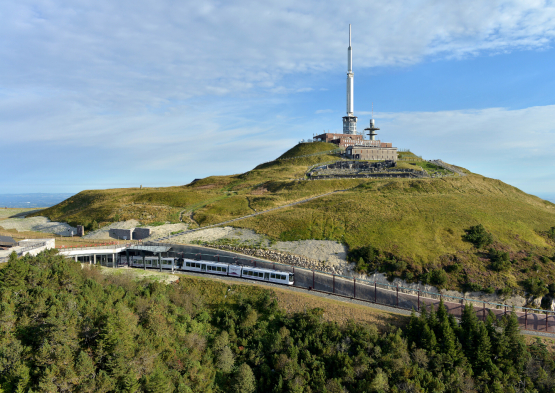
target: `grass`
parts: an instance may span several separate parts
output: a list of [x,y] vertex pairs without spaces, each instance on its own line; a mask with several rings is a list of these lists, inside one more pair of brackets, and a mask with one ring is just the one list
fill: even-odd
[[6,219],[28,212],[35,212],[45,209],[43,208],[0,208],[0,220],[5,219]]
[[471,245],[463,241],[464,229],[481,222],[500,243],[506,244],[515,251],[528,247],[553,247],[538,231],[545,231],[555,224],[555,206],[498,181],[478,176],[469,176],[464,178],[375,180],[366,182],[347,192],[335,194],[284,210],[274,212],[240,221],[235,226],[253,229],[259,233],[284,240],[322,239],[340,241],[354,248],[370,244],[383,250],[424,262],[432,261],[442,255],[470,249]]
[[[117,220],[137,219],[143,224],[168,221],[176,223],[179,219],[179,213],[184,210],[194,212],[194,220],[204,225],[215,223],[253,211],[277,206],[287,202],[335,189],[333,184],[312,185],[308,187],[294,187],[295,179],[303,178],[308,167],[319,163],[337,160],[337,156],[325,154],[298,158],[293,157],[327,152],[335,149],[335,145],[326,143],[298,144],[280,158],[288,159],[274,161],[260,165],[256,168],[243,174],[228,176],[211,176],[183,186],[160,188],[136,188],[83,191],[59,204],[33,215],[43,215],[54,221],[65,221],[72,225],[91,225],[94,220],[101,226]],[[184,220],[189,221],[185,214]],[[269,191],[272,195],[265,195]]]
[[[544,264],[538,271],[532,262],[515,257],[517,262],[510,271],[492,272],[489,259],[462,239],[465,229],[480,223],[493,234],[496,246],[515,255],[522,252],[543,256],[553,256],[554,243],[544,233],[555,225],[555,205],[525,193],[500,181],[473,174],[462,168],[469,175],[419,179],[341,179],[314,181],[303,180],[305,173],[311,166],[338,160],[337,156],[327,154],[336,147],[325,142],[296,145],[277,160],[265,163],[243,174],[227,176],[211,176],[180,187],[84,191],[58,205],[41,212],[52,220],[65,221],[75,225],[96,221],[101,225],[117,218],[121,220],[133,218],[144,224],[167,221],[175,222],[180,211],[188,212],[182,216],[188,222],[190,211],[194,220],[202,227],[337,190],[347,190],[292,207],[278,210],[236,222],[234,226],[252,229],[273,241],[318,239],[338,241],[352,248],[370,245],[408,262],[409,268],[417,274],[439,268],[447,268],[459,258],[464,265],[463,271],[450,274],[446,287],[460,289],[464,283],[473,283],[485,288],[502,288],[503,283],[521,287],[524,277],[542,275],[555,283],[555,265]],[[400,157],[413,160],[399,162],[398,167],[444,173],[444,170],[422,160],[411,152],[401,152]]]

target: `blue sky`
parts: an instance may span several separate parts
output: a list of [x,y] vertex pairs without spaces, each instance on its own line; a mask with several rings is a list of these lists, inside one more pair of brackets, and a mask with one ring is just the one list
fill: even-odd
[[555,5],[553,1],[356,1],[346,2],[248,1],[74,1],[23,0],[0,4],[0,141],[1,193],[70,192],[99,188],[182,185],[202,176],[241,173],[278,156],[298,141],[326,130],[339,132],[345,109],[345,85],[349,22],[352,26],[355,82],[355,112],[362,127],[369,122],[372,101],[380,139],[411,150],[429,159],[439,158],[544,197],[555,197],[555,48]]

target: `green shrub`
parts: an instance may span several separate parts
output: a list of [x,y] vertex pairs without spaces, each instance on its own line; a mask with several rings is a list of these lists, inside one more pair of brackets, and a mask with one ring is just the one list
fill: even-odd
[[555,240],[555,227],[551,227],[549,231],[548,232],[548,237],[552,239],[553,240]]
[[490,286],[486,288],[484,288],[484,292],[490,294],[496,293],[495,292],[495,288],[494,288]]
[[498,251],[492,248],[489,251],[489,257],[492,262],[492,266],[493,270],[500,271],[508,270],[512,266],[510,261],[508,252]]
[[390,262],[390,266],[392,271],[397,271],[402,272],[406,270],[407,268],[407,264],[405,261],[401,260],[393,260],[391,261]]
[[538,278],[529,278],[524,281],[524,285],[528,291],[529,293],[535,297],[541,297],[549,293],[549,290],[543,280]]
[[546,256],[541,256],[540,258],[541,262],[545,264],[546,263],[550,262],[551,261],[550,258],[549,258]]
[[482,291],[483,289],[482,285],[478,284],[479,283],[467,282],[465,285],[465,291],[470,292],[475,292]]
[[422,283],[422,284],[426,285],[430,283],[431,273],[429,272],[427,272],[420,275],[419,278]]
[[351,262],[358,262],[361,258],[367,263],[371,263],[375,262],[380,255],[379,250],[375,248],[370,245],[349,250],[347,256],[347,260]]
[[435,285],[440,286],[444,285],[447,281],[448,277],[446,272],[442,269],[436,269],[431,272],[431,276],[430,279],[431,283]]
[[467,233],[463,236],[463,240],[473,243],[475,247],[480,248],[487,246],[493,243],[493,237],[490,233],[486,231],[482,224],[478,224],[480,225],[473,226],[464,231]]
[[455,263],[455,264],[448,266],[447,269],[448,272],[454,274],[461,272],[462,268],[462,266],[461,264]]
[[507,286],[502,288],[497,291],[498,294],[503,297],[507,297],[513,294],[513,290],[511,287]]

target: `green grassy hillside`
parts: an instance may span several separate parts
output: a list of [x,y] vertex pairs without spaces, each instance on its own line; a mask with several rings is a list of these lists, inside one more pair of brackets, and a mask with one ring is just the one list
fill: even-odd
[[177,222],[181,211],[193,211],[195,219],[202,225],[217,223],[224,220],[282,204],[291,201],[345,187],[359,185],[359,181],[342,181],[335,183],[316,183],[302,187],[294,187],[296,180],[303,177],[308,167],[321,163],[338,160],[338,156],[325,153],[336,149],[336,145],[325,143],[313,143],[309,144],[299,144],[274,161],[263,164],[250,171],[243,174],[228,176],[211,176],[184,186],[157,188],[136,188],[83,191],[59,204],[37,213],[53,220],[68,222],[75,225],[79,224],[91,227],[93,222],[101,225],[109,222],[135,218],[146,224],[163,221]]
[[[304,180],[304,175],[311,166],[341,159],[332,153],[336,145],[324,143],[299,144],[274,161],[262,164],[244,174],[208,177],[180,187],[84,191],[53,207],[38,213],[52,219],[87,225],[134,218],[145,224],[163,221],[175,222],[184,211],[183,220],[187,221],[191,213],[194,220],[191,225],[205,226],[336,190],[348,190],[299,205],[236,222],[234,226],[252,229],[277,240],[327,239],[340,241],[354,250],[364,247],[375,249],[379,257],[357,258],[361,270],[371,270],[378,267],[391,274],[409,279],[424,279],[434,271],[443,270],[454,273],[434,283],[441,286],[476,289],[533,287],[533,283],[525,282],[528,278],[542,279],[541,288],[553,281],[555,294],[555,264],[553,237],[547,234],[555,224],[555,205],[525,193],[500,181],[469,173],[465,176],[419,179],[345,179],[312,181]],[[481,224],[493,236],[493,244],[479,249],[462,239],[469,227]],[[410,152],[403,152],[400,167],[434,171],[438,169]],[[505,254],[512,263],[511,268],[493,269],[490,247]]]

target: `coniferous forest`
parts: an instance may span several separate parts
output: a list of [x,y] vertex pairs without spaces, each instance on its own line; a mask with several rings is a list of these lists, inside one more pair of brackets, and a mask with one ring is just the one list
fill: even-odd
[[248,294],[230,289],[210,292],[184,278],[177,283],[166,284],[150,280],[103,274],[98,267],[83,266],[48,251],[34,257],[12,258],[0,272],[0,391],[8,392],[329,392],[555,392],[555,359],[543,343],[526,344],[520,334],[514,314],[498,322],[491,316],[483,323],[468,305],[460,322],[449,316],[443,306],[412,316],[409,323],[402,329],[392,327],[379,331],[375,325],[348,323],[343,326],[323,320],[323,310],[315,309],[291,315],[280,309],[271,290],[258,290]]

